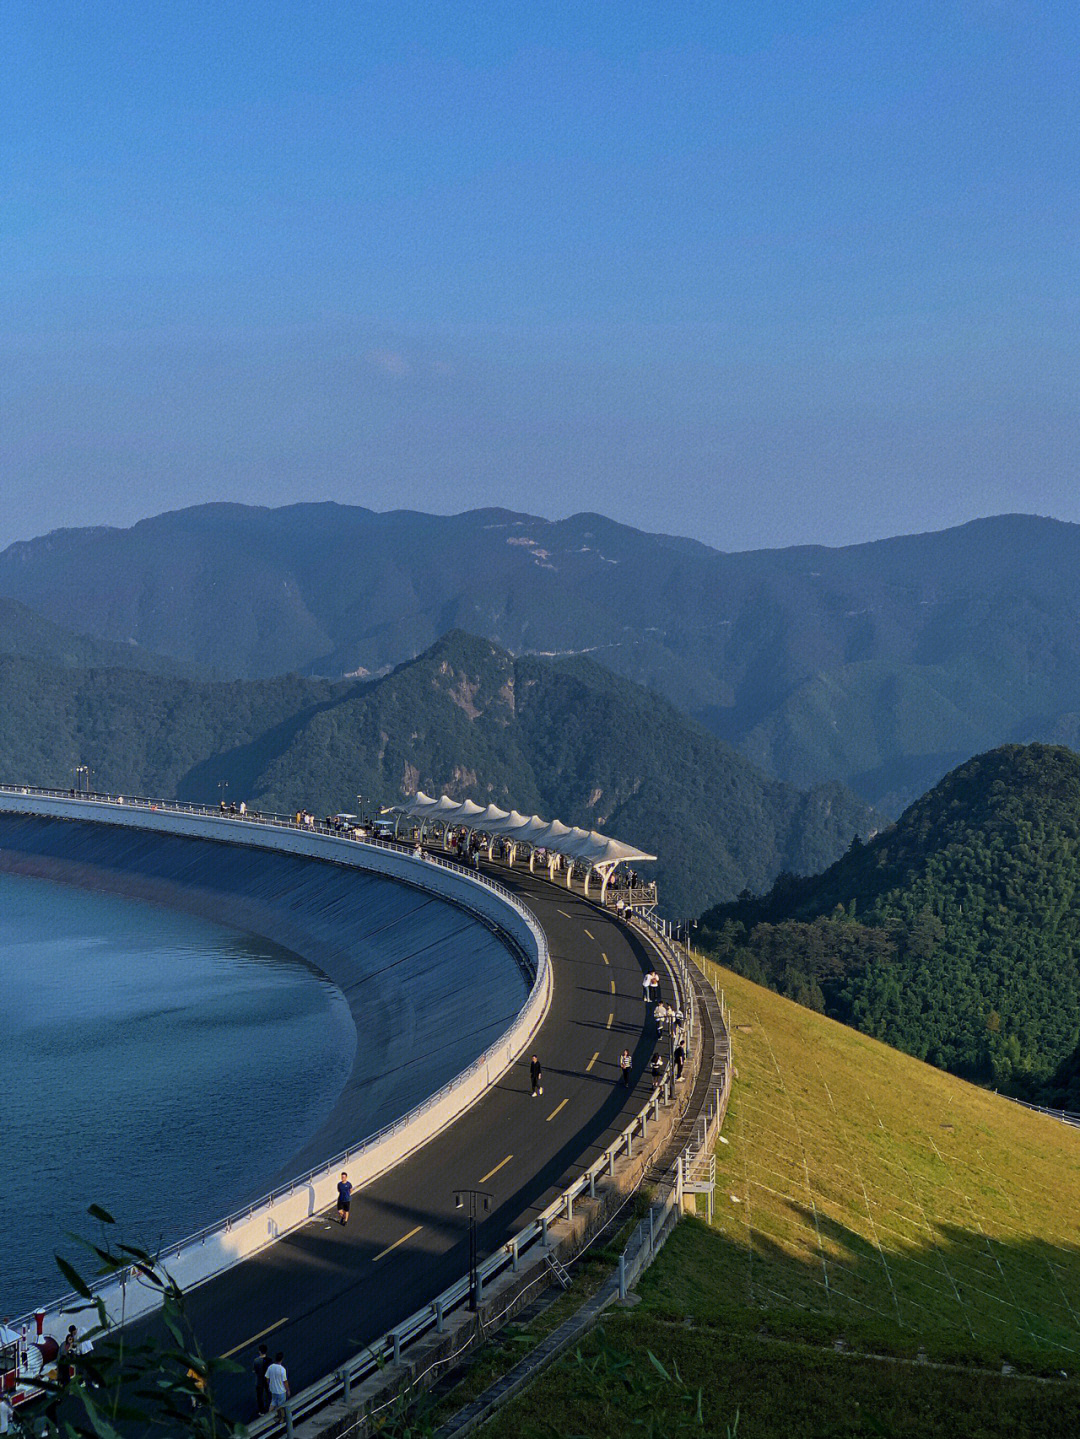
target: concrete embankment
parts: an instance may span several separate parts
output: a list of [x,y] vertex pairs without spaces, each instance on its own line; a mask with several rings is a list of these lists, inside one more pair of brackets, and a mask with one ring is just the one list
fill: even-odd
[[[235,843],[132,826],[4,811],[0,815],[0,868],[165,904],[268,937],[292,950],[331,979],[347,998],[358,1035],[354,1062],[345,1087],[326,1123],[300,1147],[286,1174],[266,1175],[267,1187],[315,1166],[403,1114],[457,1074],[509,1027],[525,1000],[530,984],[504,938],[474,915],[425,888],[361,868],[260,846],[257,825],[234,824]],[[268,1095],[272,1095],[273,1056],[267,1055]]]

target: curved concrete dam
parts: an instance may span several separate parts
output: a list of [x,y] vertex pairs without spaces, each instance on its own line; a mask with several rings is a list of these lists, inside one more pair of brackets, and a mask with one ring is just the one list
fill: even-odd
[[[402,879],[357,868],[361,846],[349,844],[349,865],[260,847],[256,825],[229,824],[231,842],[88,820],[5,812],[0,814],[0,870],[164,905],[265,939],[297,956],[338,987],[355,1027],[355,1043],[345,1082],[329,1114],[311,1135],[301,1135],[287,1164],[257,1176],[258,1192],[319,1164],[405,1113],[457,1074],[505,1032],[524,1003],[531,983],[526,958],[493,924],[448,899]],[[264,1069],[266,1124],[274,1125],[276,1069],[272,1029],[268,1030]],[[78,1078],[89,1108],[88,1143],[110,1127],[109,1116],[94,1111],[93,1074]],[[248,1182],[246,1190],[228,1197],[226,1208],[259,1197]],[[198,1163],[177,1134],[177,1163]],[[220,1198],[201,1219],[209,1223],[223,1217]],[[237,1144],[258,1147],[257,1135],[238,1131]],[[55,1291],[56,1280],[44,1273],[42,1298]],[[126,1216],[133,1238],[140,1216]],[[163,1177],[147,1175],[147,1186],[160,1186]],[[134,1154],[122,1161],[138,1167],[140,1155]]]

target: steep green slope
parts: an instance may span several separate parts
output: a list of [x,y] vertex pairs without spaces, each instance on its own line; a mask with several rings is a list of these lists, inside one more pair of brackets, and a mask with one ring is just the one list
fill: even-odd
[[[989,1439],[993,1436],[1070,1436],[1080,1432],[1080,1252],[1075,1237],[1080,1199],[1080,1133],[926,1066],[723,970],[713,972],[731,1010],[736,1079],[718,1147],[715,1222],[681,1222],[639,1285],[640,1305],[607,1311],[603,1338],[595,1336],[539,1380],[480,1432],[492,1439],[552,1439],[569,1433],[616,1439],[628,1433],[635,1389],[647,1391],[655,1433],[723,1436],[738,1414],[737,1439],[907,1439]],[[648,1360],[649,1351],[688,1385],[662,1381]],[[701,1385],[705,1423],[692,1422]]]
[[301,505],[272,510],[213,504],[156,517],[126,529],[62,531],[0,552],[0,593],[21,600],[59,624],[126,646],[129,642],[226,674],[255,679],[294,670],[334,677],[380,674],[418,654],[454,626],[482,635],[514,653],[587,653],[610,669],[659,691],[768,772],[802,786],[838,779],[894,813],[966,755],[1009,740],[1053,738],[1061,717],[1080,711],[1080,527],[1028,516],[1001,516],[946,531],[836,549],[813,547],[725,555],[692,541],[647,534],[588,513],[557,521],[492,509],[445,517],[332,505]]
[[836,784],[807,792],[767,779],[721,741],[650,693],[586,660],[516,659],[487,642],[454,632],[418,659],[376,682],[339,684],[295,678],[204,685],[100,670],[74,675],[18,660],[0,660],[0,775],[24,782],[69,784],[74,764],[91,764],[97,787],[216,801],[227,783],[227,796],[287,812],[303,804],[321,812],[354,808],[357,791],[388,803],[421,788],[510,805],[622,835],[662,857],[657,872],[668,913],[692,912],[712,896],[765,885],[782,868],[808,872],[841,853],[855,833],[869,833],[874,818],[861,801]]
[[767,896],[712,909],[703,918],[706,947],[725,963],[937,1065],[1029,1096],[1038,1094],[1080,1039],[1080,757],[1065,748],[1037,745],[1002,748],[964,764],[908,809],[896,825],[848,853],[823,874],[799,882],[782,877]]

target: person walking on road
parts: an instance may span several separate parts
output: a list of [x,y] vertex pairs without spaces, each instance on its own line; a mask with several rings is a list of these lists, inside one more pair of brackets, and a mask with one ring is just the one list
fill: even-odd
[[342,1226],[347,1224],[350,1210],[352,1186],[348,1179],[347,1173],[342,1172],[337,1188],[338,1197],[337,1210],[339,1221]]
[[270,1364],[270,1360],[267,1345],[264,1343],[259,1345],[258,1354],[252,1366],[256,1384],[256,1396],[257,1412],[261,1416],[269,1412],[270,1404],[270,1391],[266,1376]]
[[267,1367],[266,1378],[270,1396],[270,1404],[279,1420],[284,1419],[284,1407],[290,1392],[289,1383],[284,1363],[284,1354],[280,1350],[275,1356],[274,1362]]
[[684,1044],[681,1041],[676,1044],[673,1054],[673,1059],[675,1067],[675,1078],[678,1083],[681,1079],[686,1056]]
[[624,1049],[620,1056],[619,1063],[623,1088],[630,1088],[632,1065],[632,1058],[628,1049]]
[[534,1054],[531,1059],[530,1066],[530,1075],[532,1090],[532,1097],[536,1097],[543,1094],[542,1073],[542,1067],[537,1055]]
[[651,972],[646,972],[643,976],[642,980],[643,1000],[645,1005],[649,1005],[651,998],[652,977]]

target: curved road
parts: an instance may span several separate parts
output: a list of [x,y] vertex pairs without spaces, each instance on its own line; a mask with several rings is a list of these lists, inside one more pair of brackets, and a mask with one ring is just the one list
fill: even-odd
[[[489,871],[533,908],[549,939],[554,981],[553,1002],[535,1045],[544,1069],[543,1096],[531,1098],[527,1055],[470,1111],[402,1164],[353,1196],[349,1225],[340,1227],[333,1213],[318,1216],[266,1251],[188,1293],[188,1312],[205,1353],[231,1356],[247,1372],[220,1382],[219,1399],[226,1411],[246,1420],[255,1414],[250,1366],[260,1340],[283,1352],[294,1394],[329,1372],[447,1288],[469,1268],[464,1214],[453,1207],[454,1187],[484,1188],[494,1194],[493,1211],[478,1228],[481,1255],[491,1252],[537,1215],[612,1142],[651,1091],[647,1070],[657,1031],[645,1023],[640,978],[656,959],[636,933],[564,888],[531,875],[497,867]],[[628,1092],[619,1083],[618,1056],[625,1046],[634,1054],[634,1085]],[[258,1143],[253,1134],[236,1136],[242,1143]]]

